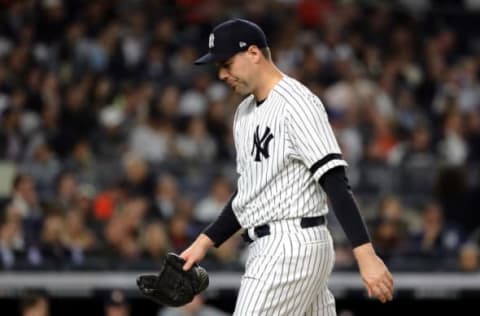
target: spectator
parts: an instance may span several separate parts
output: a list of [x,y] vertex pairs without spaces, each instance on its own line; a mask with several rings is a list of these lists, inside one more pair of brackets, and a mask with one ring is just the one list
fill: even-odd
[[216,100],[210,102],[206,118],[206,124],[208,132],[212,136],[215,141],[215,145],[217,149],[217,159],[221,161],[229,160],[231,158],[227,142],[228,136],[227,136],[230,130],[227,122],[228,118],[227,113],[225,107],[223,103],[224,99],[218,101]]
[[214,140],[208,133],[205,121],[203,117],[193,116],[188,120],[186,132],[177,136],[175,143],[177,152],[180,159],[185,162],[190,163],[204,163],[211,162],[215,157],[217,153],[217,148]]
[[159,262],[163,257],[171,248],[169,240],[167,235],[166,230],[163,224],[159,222],[153,222],[149,223],[143,231],[143,236],[140,237],[143,241],[143,253],[142,257],[150,262]]
[[64,172],[58,175],[55,187],[56,187],[55,194],[56,197],[54,203],[55,206],[63,210],[66,210],[74,207],[75,203],[77,199],[78,189],[78,182],[76,177],[73,173],[69,172]]
[[104,316],[130,316],[130,305],[126,298],[124,293],[119,290],[114,290],[109,293],[107,298],[104,303]]
[[92,214],[93,202],[95,195],[95,189],[91,186],[87,184],[81,184],[78,188],[74,205],[73,209],[81,213],[83,217],[90,221],[93,217]]
[[480,160],[480,109],[478,109],[469,113],[466,119],[467,121],[466,127],[467,131],[466,130],[467,135],[466,137],[468,144],[469,151],[468,162],[472,163]]
[[43,201],[52,201],[55,195],[54,189],[55,187],[55,180],[60,171],[61,167],[60,163],[52,151],[49,145],[44,142],[40,139],[38,139],[38,143],[33,145],[32,151],[31,155],[27,157],[21,169],[25,173],[31,175],[36,184],[40,199]]
[[169,70],[168,68],[168,63],[166,63],[166,55],[165,48],[159,43],[153,43],[148,49],[147,57],[147,61],[143,69],[144,75],[148,80],[154,81],[158,84],[164,83],[167,79]]
[[10,160],[17,162],[21,161],[24,150],[24,137],[21,132],[20,128],[21,110],[9,108],[3,109],[3,110],[0,116],[0,158]]
[[169,174],[163,174],[158,177],[155,190],[154,204],[154,208],[155,212],[154,217],[159,217],[160,219],[167,220],[173,216],[176,210],[177,205],[180,198],[180,193],[178,187],[177,181],[175,177]]
[[[147,124],[139,124],[132,130],[130,142],[130,150],[136,153],[142,157],[147,161],[151,163],[161,163],[169,158],[172,145],[172,140],[174,133],[171,122],[162,117],[162,115],[155,107],[151,107],[151,111],[150,111]],[[151,145],[155,143],[155,147]]]
[[[236,181],[234,138],[230,125],[240,98],[215,78],[215,72],[199,71],[191,64],[208,47],[197,39],[207,37],[212,24],[233,14],[255,20],[270,34],[273,58],[284,73],[305,80],[310,88],[322,98],[349,167],[349,176],[368,217],[376,217],[374,237],[388,255],[409,269],[417,258],[430,257],[431,250],[421,249],[422,239],[454,240],[443,235],[456,225],[470,233],[478,227],[480,136],[479,58],[471,22],[476,13],[465,11],[447,17],[450,27],[436,26],[444,23],[447,5],[439,3],[432,12],[432,1],[400,0],[386,6],[369,5],[370,1],[278,1],[270,3],[260,1],[178,1],[147,1],[138,6],[125,1],[7,1],[0,23],[0,160],[6,160],[20,171],[6,196],[0,197],[4,241],[3,261],[11,268],[41,268],[40,238],[44,218],[62,210],[70,230],[67,246],[90,249],[90,232],[100,250],[96,255],[134,262],[144,254],[142,239],[151,218],[162,221],[173,249],[179,250],[201,225],[204,218],[210,218],[223,207],[224,196],[233,189],[224,186],[219,194],[208,191],[214,174],[222,173],[232,182]],[[437,198],[445,214],[441,225],[428,224],[428,234],[418,227],[423,203]],[[351,254],[340,240],[337,244],[337,268],[353,268]],[[418,232],[411,240],[415,256],[396,251],[405,230]],[[381,195],[395,195],[399,201],[386,203],[380,216],[373,206]],[[458,251],[461,243],[452,243],[451,251]],[[16,250],[18,240],[23,240],[23,251]],[[61,264],[64,269],[71,263],[68,256]],[[399,210],[400,217],[389,217]],[[122,261],[112,262],[119,267]],[[444,242],[430,242],[437,246]]]
[[191,81],[192,88],[184,92],[180,99],[179,104],[179,114],[186,117],[195,117],[202,116],[206,113],[208,105],[208,100],[206,96],[206,91],[210,83],[210,76],[205,73],[193,73]]
[[241,267],[242,261],[242,255],[244,254],[242,248],[242,239],[238,233],[237,235],[227,240],[221,247],[212,249],[211,252],[213,263],[212,261],[212,266],[218,269],[237,269]]
[[468,148],[466,142],[463,137],[463,127],[461,114],[455,111],[451,111],[445,115],[443,126],[443,135],[438,144],[438,151],[441,158],[445,165],[450,166],[460,166],[464,164],[467,158],[468,152]]
[[168,222],[168,227],[167,229],[169,238],[171,241],[174,252],[180,252],[188,246],[191,241],[192,237],[192,233],[191,219],[189,215],[184,213],[177,212]]
[[41,292],[37,291],[31,291],[31,292],[24,294],[21,298],[20,302],[20,306],[21,316],[50,316],[50,300],[46,295]]
[[409,251],[411,255],[426,259],[427,266],[432,266],[440,269],[448,264],[447,260],[451,257],[456,257],[459,249],[465,239],[464,233],[462,229],[446,221],[444,218],[443,210],[439,204],[432,202],[426,205],[422,212],[422,227],[421,231],[413,233],[410,238]]
[[17,174],[13,182],[13,191],[11,204],[18,212],[22,217],[26,241],[29,245],[37,241],[40,233],[43,218],[44,214],[39,202],[37,193],[33,179],[29,175],[23,174]]
[[71,262],[71,253],[65,240],[65,221],[63,216],[58,214],[53,214],[46,217],[43,225],[39,247],[41,257],[41,261],[44,267],[48,269],[57,269]]
[[162,90],[158,98],[153,106],[157,112],[161,114],[165,120],[176,123],[178,119],[178,112],[179,100],[181,93],[178,87],[170,84],[165,86]]
[[401,143],[395,148],[395,152],[390,155],[390,162],[395,165],[418,167],[426,167],[430,165],[434,165],[436,161],[434,154],[431,147],[432,136],[429,126],[423,122],[419,122],[412,126],[411,132],[406,142]]
[[386,260],[388,260],[400,252],[405,250],[407,244],[408,228],[413,226],[407,221],[407,215],[400,202],[396,197],[391,196],[383,199],[380,204],[378,214],[372,221],[373,230],[372,231],[372,235],[373,243],[378,247],[379,255]]
[[95,157],[92,152],[91,145],[87,140],[83,139],[78,141],[73,147],[71,154],[68,159],[64,163],[64,168],[75,174],[79,182],[89,184],[93,186],[98,186],[96,172],[98,168]]
[[81,139],[92,137],[94,132],[97,128],[97,120],[95,115],[92,110],[87,105],[87,96],[88,82],[84,80],[74,85],[73,84],[67,87],[66,95],[60,111],[59,123],[62,133],[58,135],[60,144],[59,153],[61,157],[66,157],[72,150],[74,145]]
[[480,271],[480,252],[477,245],[472,243],[466,243],[460,248],[458,258],[458,269],[463,272],[469,272],[471,273]]
[[21,222],[10,219],[0,225],[0,266],[5,270],[13,268],[21,262],[25,255],[25,242],[22,230]]
[[123,187],[127,196],[133,196],[137,195],[145,197],[149,197],[153,196],[154,184],[153,176],[149,172],[149,166],[145,160],[140,156],[136,154],[131,152],[126,154],[123,158],[123,178],[121,184]]
[[178,308],[164,308],[159,310],[158,316],[226,316],[227,314],[213,307],[206,305],[203,295],[199,294],[199,295],[195,296],[192,302],[182,307]]
[[193,217],[202,224],[206,224],[212,222],[218,215],[230,198],[232,194],[232,188],[231,184],[228,179],[222,176],[217,176],[212,182],[209,194],[205,198],[198,202],[198,203],[194,210]]
[[124,187],[120,183],[116,183],[104,191],[99,193],[93,200],[93,218],[97,221],[101,223],[106,221],[110,219],[114,216],[117,211],[119,211],[126,199],[126,193]]
[[72,210],[66,214],[65,219],[65,242],[68,247],[71,251],[74,258],[73,259],[78,263],[82,263],[84,259],[84,255],[90,251],[94,250],[97,246],[97,242],[96,237],[92,231],[86,226],[84,215],[78,211]]
[[104,230],[104,234],[105,244],[102,252],[110,259],[111,266],[117,268],[121,267],[124,264],[134,262],[140,257],[141,251],[140,246],[134,236],[126,229],[125,220],[119,216],[115,216],[106,223]]
[[141,226],[144,221],[146,215],[148,210],[148,203],[146,199],[140,196],[141,197],[133,197],[127,200],[123,206],[120,214],[119,214],[124,222],[124,226],[125,232],[135,238],[137,238],[140,234]]
[[125,125],[125,119],[124,114],[121,109],[113,106],[108,106],[100,110],[98,114],[99,120],[101,124],[93,142],[94,153],[101,161],[110,161],[121,156],[128,147],[127,144],[127,129]]

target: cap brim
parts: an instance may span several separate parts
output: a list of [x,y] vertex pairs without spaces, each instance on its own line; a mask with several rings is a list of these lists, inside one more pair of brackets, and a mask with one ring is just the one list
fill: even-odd
[[208,53],[199,58],[193,63],[196,65],[200,65],[207,64],[211,63],[215,61],[215,55],[212,54],[212,53]]
[[234,53],[226,54],[216,54],[208,53],[197,59],[194,63],[196,65],[200,65],[209,64],[217,62],[221,62],[226,60],[235,55],[235,51]]

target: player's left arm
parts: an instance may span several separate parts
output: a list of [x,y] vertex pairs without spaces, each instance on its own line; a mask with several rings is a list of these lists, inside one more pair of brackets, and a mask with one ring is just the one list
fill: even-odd
[[344,167],[335,167],[323,174],[319,181],[321,186],[329,198],[334,211],[337,218],[352,246],[355,257],[356,258],[363,281],[367,289],[369,297],[374,296],[384,303],[393,299],[393,277],[381,258],[377,256],[370,240],[369,234],[354,197],[348,182]]
[[307,165],[313,176],[320,184],[329,198],[335,213],[341,225],[352,245],[362,278],[368,291],[369,296],[375,296],[383,302],[392,299],[393,287],[393,277],[383,262],[376,254],[370,240],[367,229],[350,188],[345,172],[346,162],[343,158],[325,109],[320,100],[315,95],[304,95],[303,98],[292,96],[297,102],[289,104],[286,108],[286,126],[293,153]]

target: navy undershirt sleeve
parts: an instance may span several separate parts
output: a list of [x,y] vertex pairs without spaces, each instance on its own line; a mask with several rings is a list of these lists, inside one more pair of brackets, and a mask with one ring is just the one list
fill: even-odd
[[348,182],[344,166],[333,168],[325,173],[319,180],[321,186],[329,198],[334,211],[337,218],[353,248],[361,245],[370,242],[370,237],[364,221],[361,215]]
[[217,219],[204,229],[203,233],[209,237],[214,243],[214,247],[219,247],[224,242],[236,233],[241,227],[233,211],[232,204],[233,200],[238,192],[236,190],[220,214]]

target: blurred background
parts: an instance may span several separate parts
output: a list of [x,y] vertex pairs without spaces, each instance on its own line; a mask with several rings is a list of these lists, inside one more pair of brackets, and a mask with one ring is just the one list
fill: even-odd
[[216,79],[215,68],[193,66],[194,59],[207,50],[207,38],[212,27],[228,18],[241,17],[257,22],[266,32],[275,62],[283,72],[302,81],[322,99],[347,162],[350,180],[377,250],[397,278],[396,301],[383,306],[366,298],[347,239],[331,211],[329,225],[336,245],[336,264],[331,283],[339,315],[392,315],[408,305],[410,313],[421,306],[459,312],[480,295],[480,28],[480,0],[399,0],[395,1],[341,0],[102,0],[0,0],[0,303],[3,315],[168,315],[231,315],[245,258],[245,246],[237,235],[207,256],[203,264],[213,276],[210,289],[183,310],[166,310],[140,298],[134,281],[137,273],[157,270],[159,260],[168,251],[181,252],[221,210],[236,186],[235,155],[231,128],[234,111],[241,99]]

